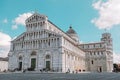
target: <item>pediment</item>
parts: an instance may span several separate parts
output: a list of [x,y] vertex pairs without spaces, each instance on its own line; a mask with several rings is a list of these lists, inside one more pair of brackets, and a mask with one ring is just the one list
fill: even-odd
[[27,19],[26,20],[25,22],[28,22],[26,23],[30,22],[43,21],[47,19],[48,18],[44,15],[38,14],[39,13],[35,13]]

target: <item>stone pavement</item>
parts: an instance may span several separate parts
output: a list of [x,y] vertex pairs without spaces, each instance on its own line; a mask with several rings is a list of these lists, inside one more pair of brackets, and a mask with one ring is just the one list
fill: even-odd
[[0,80],[120,80],[120,73],[86,73],[72,74],[58,73],[0,73]]

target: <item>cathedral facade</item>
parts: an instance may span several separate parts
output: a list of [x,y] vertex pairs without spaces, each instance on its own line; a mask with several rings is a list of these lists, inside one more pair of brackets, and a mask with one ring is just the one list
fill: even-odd
[[[81,71],[79,72],[86,71],[112,71],[112,58],[113,60],[112,53],[112,39],[109,33],[105,33],[102,35],[101,42],[97,43],[80,44],[79,41],[79,39],[77,33],[73,30],[71,26],[70,27],[68,31],[66,32],[63,31],[50,21],[47,16],[38,13],[34,13],[33,15],[28,18],[25,22],[26,26],[26,32],[25,32],[12,41],[11,42],[11,48],[8,55],[9,57],[9,64],[8,66],[9,70],[20,69],[18,70],[31,69],[37,71],[43,70],[46,69],[49,71],[61,72],[65,72],[70,71],[70,72],[77,71]],[[101,55],[96,55],[99,54]]]

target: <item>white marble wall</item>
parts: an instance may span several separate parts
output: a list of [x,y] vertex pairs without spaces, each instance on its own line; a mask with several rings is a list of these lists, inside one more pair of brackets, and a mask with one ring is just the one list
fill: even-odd
[[0,72],[2,72],[6,70],[7,72],[8,68],[8,61],[0,61]]

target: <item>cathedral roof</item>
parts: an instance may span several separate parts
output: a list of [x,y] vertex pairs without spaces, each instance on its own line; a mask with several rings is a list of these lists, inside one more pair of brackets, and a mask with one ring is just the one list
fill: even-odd
[[75,30],[71,28],[73,27],[70,26],[68,31],[65,33],[70,34],[76,34]]

